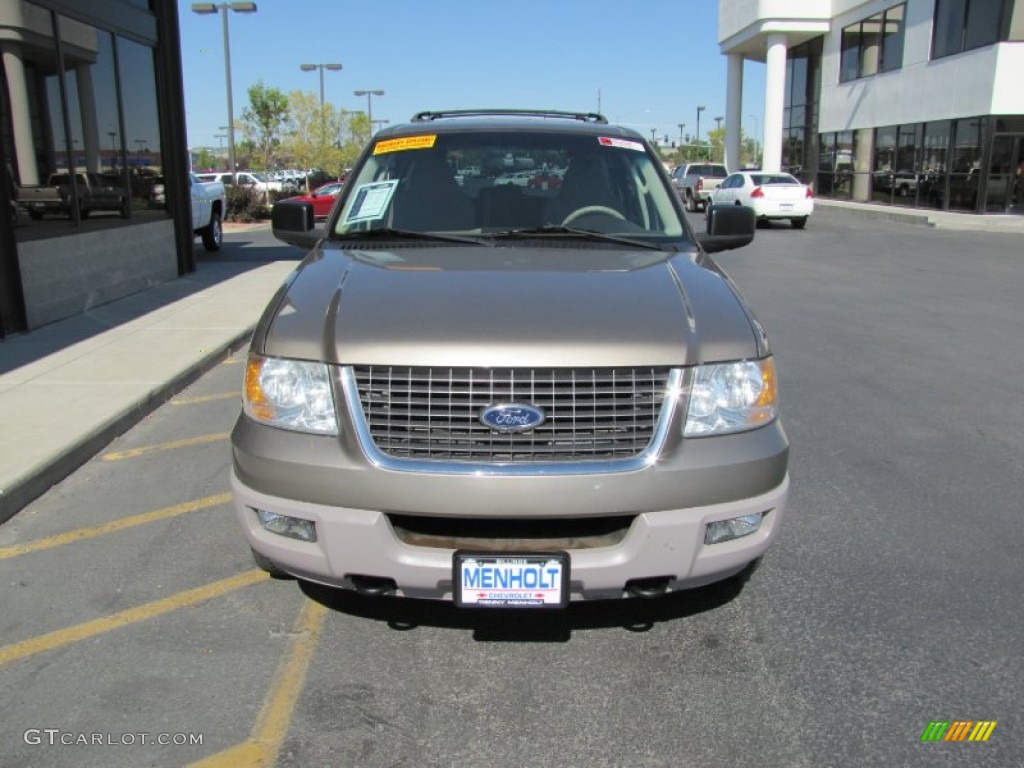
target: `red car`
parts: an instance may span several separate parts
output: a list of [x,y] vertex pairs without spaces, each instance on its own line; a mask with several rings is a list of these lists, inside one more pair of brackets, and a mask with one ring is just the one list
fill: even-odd
[[323,185],[313,190],[310,194],[288,198],[289,202],[308,202],[312,204],[314,212],[314,218],[318,219],[327,217],[330,213],[336,199],[344,185],[344,181],[335,181]]

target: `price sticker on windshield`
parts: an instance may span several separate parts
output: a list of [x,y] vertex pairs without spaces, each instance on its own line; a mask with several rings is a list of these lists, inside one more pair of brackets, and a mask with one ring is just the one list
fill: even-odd
[[426,149],[433,148],[435,144],[437,135],[419,135],[385,140],[377,142],[373,151],[374,155],[399,151],[418,149]]

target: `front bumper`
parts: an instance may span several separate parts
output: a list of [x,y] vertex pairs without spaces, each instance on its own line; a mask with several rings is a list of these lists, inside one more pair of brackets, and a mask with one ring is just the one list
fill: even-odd
[[[285,499],[258,492],[244,484],[232,470],[231,482],[236,513],[250,545],[285,571],[300,578],[332,586],[352,588],[354,576],[393,580],[400,596],[435,599],[452,599],[452,549],[411,545],[399,540],[386,513],[375,509],[358,509]],[[636,513],[622,541],[610,546],[567,551],[570,557],[570,589],[572,600],[626,597],[626,583],[635,580],[670,577],[669,590],[692,588],[730,577],[765,552],[778,533],[785,510],[789,483],[787,473],[777,487],[753,497],[703,506]],[[319,539],[311,544],[264,531],[257,518],[256,509],[313,520]],[[762,524],[755,533],[736,540],[709,545],[703,543],[707,523],[753,513],[764,513]]]

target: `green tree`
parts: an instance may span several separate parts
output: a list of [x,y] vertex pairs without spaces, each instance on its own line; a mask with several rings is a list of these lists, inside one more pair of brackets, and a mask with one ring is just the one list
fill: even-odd
[[259,155],[253,158],[253,164],[268,168],[272,166],[275,152],[281,142],[282,135],[289,116],[289,106],[288,99],[278,88],[268,87],[261,80],[248,88],[249,106],[242,112],[242,127],[245,135]]
[[288,97],[290,107],[287,134],[282,146],[282,155],[288,158],[288,162],[300,168],[318,168],[337,176],[352,165],[363,144],[353,139],[363,127],[358,122],[353,126],[354,114],[333,107],[329,102],[321,106],[315,93],[294,91]]
[[202,148],[199,152],[195,160],[195,168],[203,170],[218,168],[219,161],[209,149]]

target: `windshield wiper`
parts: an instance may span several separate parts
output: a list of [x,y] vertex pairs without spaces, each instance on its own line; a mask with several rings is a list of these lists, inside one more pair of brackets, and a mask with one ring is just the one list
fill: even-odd
[[335,235],[332,239],[349,240],[372,239],[409,239],[459,243],[476,245],[489,244],[482,243],[480,239],[467,236],[461,236],[429,232],[424,232],[382,227],[367,230],[351,231],[343,234]]
[[569,227],[562,225],[545,225],[540,227],[515,229],[489,233],[488,237],[507,239],[541,237],[552,235],[570,235],[600,242],[609,242],[636,247],[657,250],[665,250],[658,244],[599,232],[591,230]]

